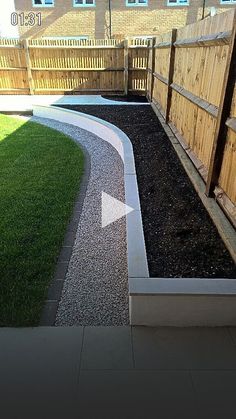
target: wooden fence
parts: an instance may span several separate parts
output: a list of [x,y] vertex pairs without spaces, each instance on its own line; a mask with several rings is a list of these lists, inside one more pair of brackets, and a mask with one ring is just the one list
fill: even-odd
[[155,38],[149,51],[147,74],[147,97],[151,101],[153,108],[160,111],[183,147],[190,157],[206,183],[206,195],[215,197],[223,206],[231,220],[236,226],[236,89],[235,85],[236,59],[236,43],[235,39],[236,27],[236,9],[198,22]]
[[235,83],[236,61],[235,41],[236,25],[236,8],[229,11],[177,30],[173,29],[170,33],[160,35],[151,41],[140,39],[112,40],[90,40],[86,41],[33,39],[20,41],[0,39],[0,94],[31,94],[116,93],[133,93],[146,94],[153,107],[161,112],[206,183],[206,195],[214,195],[236,226],[236,90]]
[[15,40],[0,39],[0,94],[68,94],[101,92],[106,93],[126,93],[130,92],[145,93],[146,87],[147,50],[147,40],[132,39],[122,40],[90,40],[86,41],[70,40],[49,40],[45,39]]

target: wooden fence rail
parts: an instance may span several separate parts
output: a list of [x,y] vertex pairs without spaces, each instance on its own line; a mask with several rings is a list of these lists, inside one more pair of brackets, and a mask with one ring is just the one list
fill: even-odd
[[236,84],[236,9],[235,9],[188,26],[156,37],[149,52],[147,74],[147,96],[154,109],[158,109],[162,114],[183,147],[190,157],[206,183],[206,195],[215,196],[224,209],[236,227]]
[[0,70],[1,74],[0,85],[0,94],[69,94],[99,92],[122,93],[135,92],[144,94],[146,90],[146,75],[148,44],[146,40],[129,39],[125,40],[90,40],[86,41],[47,39],[14,40],[0,39]]

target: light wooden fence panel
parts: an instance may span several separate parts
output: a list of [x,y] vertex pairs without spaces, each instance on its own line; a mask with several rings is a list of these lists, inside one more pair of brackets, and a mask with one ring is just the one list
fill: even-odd
[[117,40],[107,41],[109,40],[82,41],[77,41],[53,40],[49,42],[40,40],[33,40],[29,42],[29,47],[32,75],[34,83],[34,92],[40,94],[47,93],[79,93],[96,91],[100,92],[122,92],[123,88],[123,78],[124,64],[123,43]]
[[128,90],[131,92],[142,93],[146,92],[147,82],[147,68],[148,52],[148,48],[149,42],[145,39],[136,39],[128,38],[128,43],[129,79]]
[[[236,84],[234,90],[234,95],[231,109],[230,120],[229,124],[232,128],[228,127],[227,139],[224,152],[221,170],[219,180],[219,185],[222,190],[225,191],[231,202],[236,203]],[[236,220],[236,207],[232,210],[235,215]],[[218,192],[221,193],[221,191]]]
[[17,94],[28,94],[29,92],[28,80],[27,73],[25,56],[23,47],[19,44],[18,40],[12,39],[2,39],[0,43],[0,87],[1,93],[7,92]]
[[[148,65],[149,69],[147,77],[148,83],[148,97],[152,99],[153,106],[158,108],[169,123],[173,131],[201,174],[208,187],[210,167],[212,163],[219,111],[221,104],[222,93],[226,87],[225,76],[228,70],[228,64],[231,59],[232,44],[235,34],[235,9],[201,21],[177,30],[175,42],[170,43],[170,34],[166,34],[161,40],[157,37],[154,48],[149,53]],[[236,93],[235,90],[230,116],[227,121],[228,131],[218,183],[215,188],[215,194],[220,203],[224,205],[229,216],[236,222]],[[155,51],[155,64],[151,71],[152,52]],[[174,64],[172,81],[170,79],[170,72],[171,60]],[[171,59],[171,50],[174,50],[174,55]]]
[[170,51],[171,31],[170,33],[159,35],[156,39],[154,50],[155,57],[154,62],[153,85],[153,97],[152,95],[153,100],[160,109],[160,111],[165,115],[167,105],[168,83],[168,79],[170,56]]
[[127,69],[125,59],[125,40],[86,40],[34,39],[20,41],[0,39],[0,66],[1,70],[0,93],[7,94],[15,93],[36,94],[62,94],[69,93],[73,94],[94,92],[125,93],[129,91],[145,94],[146,90],[147,47],[149,41],[141,39],[129,39]]

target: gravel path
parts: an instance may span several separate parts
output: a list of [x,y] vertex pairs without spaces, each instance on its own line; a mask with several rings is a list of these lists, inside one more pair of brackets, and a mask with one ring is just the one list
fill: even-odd
[[126,236],[125,219],[123,218],[103,229],[101,227],[101,195],[103,191],[124,202],[124,187],[123,164],[118,154],[112,146],[91,133],[68,124],[61,123],[47,119],[32,117],[32,121],[39,122],[56,129],[70,136],[81,144],[89,153],[91,161],[91,171],[75,241],[73,251],[65,281],[56,319],[56,326],[89,325],[124,325],[129,324],[128,311],[128,280],[126,246]]

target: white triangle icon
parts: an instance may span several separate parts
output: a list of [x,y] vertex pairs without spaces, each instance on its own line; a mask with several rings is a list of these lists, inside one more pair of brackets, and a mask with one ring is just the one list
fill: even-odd
[[114,222],[131,212],[135,209],[127,205],[106,193],[102,191],[102,228],[103,228],[110,224]]

